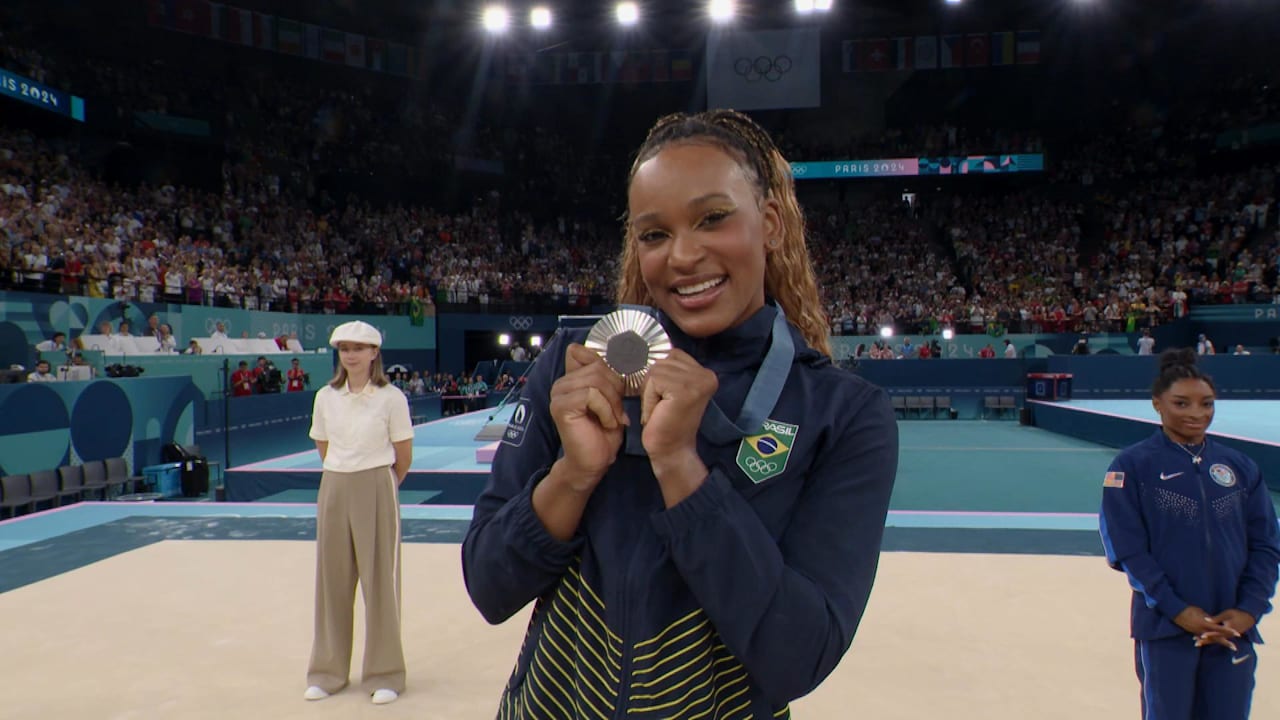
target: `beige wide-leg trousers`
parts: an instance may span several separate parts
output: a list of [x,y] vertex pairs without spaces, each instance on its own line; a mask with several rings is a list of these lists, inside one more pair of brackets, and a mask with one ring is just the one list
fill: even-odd
[[306,682],[333,694],[347,685],[352,651],[355,588],[358,579],[366,609],[366,635],[361,687],[368,692],[384,688],[403,693],[406,673],[401,638],[400,514],[396,481],[390,467],[382,467],[351,473],[323,471],[317,506],[317,551],[315,637]]

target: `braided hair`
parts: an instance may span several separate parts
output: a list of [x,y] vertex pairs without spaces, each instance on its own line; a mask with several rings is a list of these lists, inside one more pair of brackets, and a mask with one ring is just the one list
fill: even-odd
[[1160,365],[1158,374],[1151,388],[1152,397],[1158,397],[1164,394],[1177,380],[1191,379],[1204,381],[1216,396],[1216,387],[1212,379],[1197,364],[1197,356],[1194,350],[1188,348],[1167,350],[1161,354],[1159,359]]
[[[779,247],[766,256],[765,293],[776,300],[810,346],[830,357],[829,328],[807,247],[804,218],[797,199],[789,165],[766,131],[744,114],[731,110],[712,110],[692,115],[677,113],[661,118],[653,127],[638,152],[628,176],[629,186],[639,166],[669,146],[678,143],[702,143],[718,147],[735,159],[755,186],[761,202],[773,198],[778,204],[783,229]],[[642,278],[635,238],[630,223],[624,218],[625,240],[618,285],[618,302],[623,304],[653,305],[653,300]]]

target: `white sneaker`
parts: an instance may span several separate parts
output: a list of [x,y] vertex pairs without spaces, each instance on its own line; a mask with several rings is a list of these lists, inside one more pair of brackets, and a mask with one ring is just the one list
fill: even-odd
[[380,705],[392,703],[398,698],[398,694],[396,691],[389,689],[377,689],[372,695],[372,703]]
[[309,686],[304,693],[304,698],[309,701],[320,700],[330,697],[330,695],[327,691],[317,686]]

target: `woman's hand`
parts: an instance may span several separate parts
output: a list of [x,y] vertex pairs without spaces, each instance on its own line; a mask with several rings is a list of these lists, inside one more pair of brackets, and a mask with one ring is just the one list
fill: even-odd
[[685,352],[674,348],[666,358],[657,362],[650,368],[641,395],[642,443],[649,457],[654,473],[660,484],[668,508],[694,492],[706,478],[707,469],[697,453],[697,435],[706,408],[718,388],[718,379],[714,372],[703,367]]
[[593,490],[615,460],[622,441],[625,427],[629,422],[622,405],[623,379],[607,365],[597,353],[580,344],[569,344],[566,349],[564,375],[553,384],[550,394],[550,411],[560,437],[564,455],[561,461],[568,477],[572,478],[573,489],[583,493]]

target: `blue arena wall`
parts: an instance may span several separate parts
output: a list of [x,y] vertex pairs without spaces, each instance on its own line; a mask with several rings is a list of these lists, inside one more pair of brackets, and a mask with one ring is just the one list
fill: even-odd
[[[315,450],[315,443],[309,436],[315,392],[299,392],[251,396],[207,401],[201,404],[195,431],[196,441],[205,457],[222,463],[224,467],[239,466],[295,453]],[[410,410],[413,423],[418,424],[441,418],[441,400],[439,395],[426,395],[410,398]]]
[[136,475],[142,467],[159,463],[161,446],[171,442],[190,445],[195,437],[196,415],[204,399],[188,377],[164,377],[156,378],[108,379],[84,382],[25,383],[0,386],[0,473],[19,474],[114,457],[125,457]]
[[[1050,402],[1029,402],[1032,420],[1035,426],[1054,433],[1076,438],[1110,447],[1122,448],[1146,439],[1160,427],[1157,423],[1103,413],[1083,411]],[[1265,481],[1272,491],[1280,493],[1280,446],[1237,438],[1220,436],[1209,430],[1215,441],[1243,452],[1255,461],[1262,470]]]

